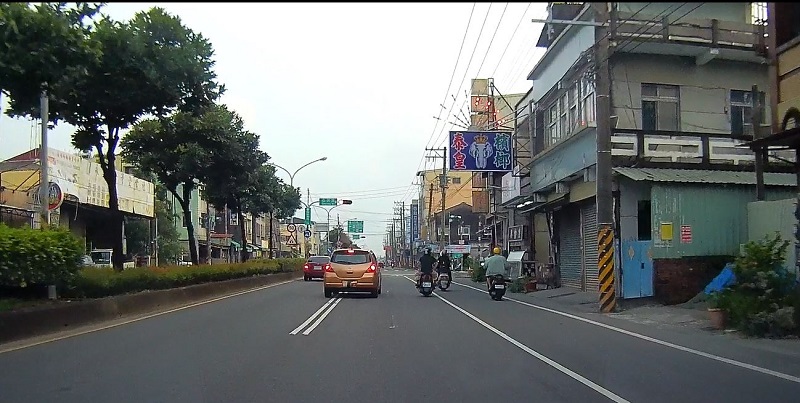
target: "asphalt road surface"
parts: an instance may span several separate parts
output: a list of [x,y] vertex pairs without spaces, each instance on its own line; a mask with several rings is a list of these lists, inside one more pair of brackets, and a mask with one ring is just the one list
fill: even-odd
[[705,350],[698,340],[671,333],[614,326],[545,307],[509,300],[494,302],[474,283],[458,278],[461,284],[427,298],[420,295],[409,280],[413,272],[385,269],[382,295],[376,299],[351,295],[325,299],[321,282],[296,281],[105,329],[14,350],[0,348],[0,402],[423,402],[760,402],[792,402],[800,397],[800,366],[796,361],[768,355],[745,360],[735,346],[709,345]]

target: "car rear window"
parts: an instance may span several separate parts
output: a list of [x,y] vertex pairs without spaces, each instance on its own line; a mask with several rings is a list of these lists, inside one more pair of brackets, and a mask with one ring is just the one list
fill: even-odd
[[308,262],[315,263],[327,263],[331,260],[327,257],[323,256],[313,256],[309,258]]
[[371,258],[369,253],[365,251],[353,251],[352,253],[344,252],[334,252],[331,262],[335,263],[344,264],[362,264],[370,262]]

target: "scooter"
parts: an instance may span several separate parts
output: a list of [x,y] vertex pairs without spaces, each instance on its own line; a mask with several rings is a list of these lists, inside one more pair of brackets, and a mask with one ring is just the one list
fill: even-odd
[[437,284],[440,289],[440,290],[445,291],[450,287],[451,281],[450,276],[446,273],[440,273],[437,280]]
[[434,289],[432,275],[427,273],[421,275],[420,281],[420,285],[418,288],[419,292],[424,296],[427,297],[431,295]]
[[506,280],[501,274],[496,274],[491,277],[492,281],[488,291],[491,298],[496,301],[501,301],[506,291]]

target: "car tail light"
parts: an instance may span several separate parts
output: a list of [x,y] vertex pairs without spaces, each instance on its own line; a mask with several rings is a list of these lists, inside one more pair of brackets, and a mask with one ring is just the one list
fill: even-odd
[[303,268],[307,270],[311,269],[310,265],[308,264],[304,264]]
[[334,272],[331,265],[328,263],[329,264],[325,264],[324,269],[325,272]]
[[376,267],[375,264],[371,264],[367,270],[368,273],[374,273],[376,271]]

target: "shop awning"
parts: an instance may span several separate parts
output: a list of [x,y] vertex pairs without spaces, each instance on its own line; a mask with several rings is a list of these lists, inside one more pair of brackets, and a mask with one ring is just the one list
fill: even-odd
[[[666,182],[695,183],[727,184],[752,185],[756,185],[756,177],[754,172],[702,170],[655,168],[639,168],[621,167],[619,168],[614,168],[615,173],[622,175],[635,181]],[[764,173],[764,182],[766,186],[796,186],[796,175],[788,173]]]
[[231,247],[239,249],[241,248],[241,244],[238,243],[238,242],[231,240],[230,243]]

